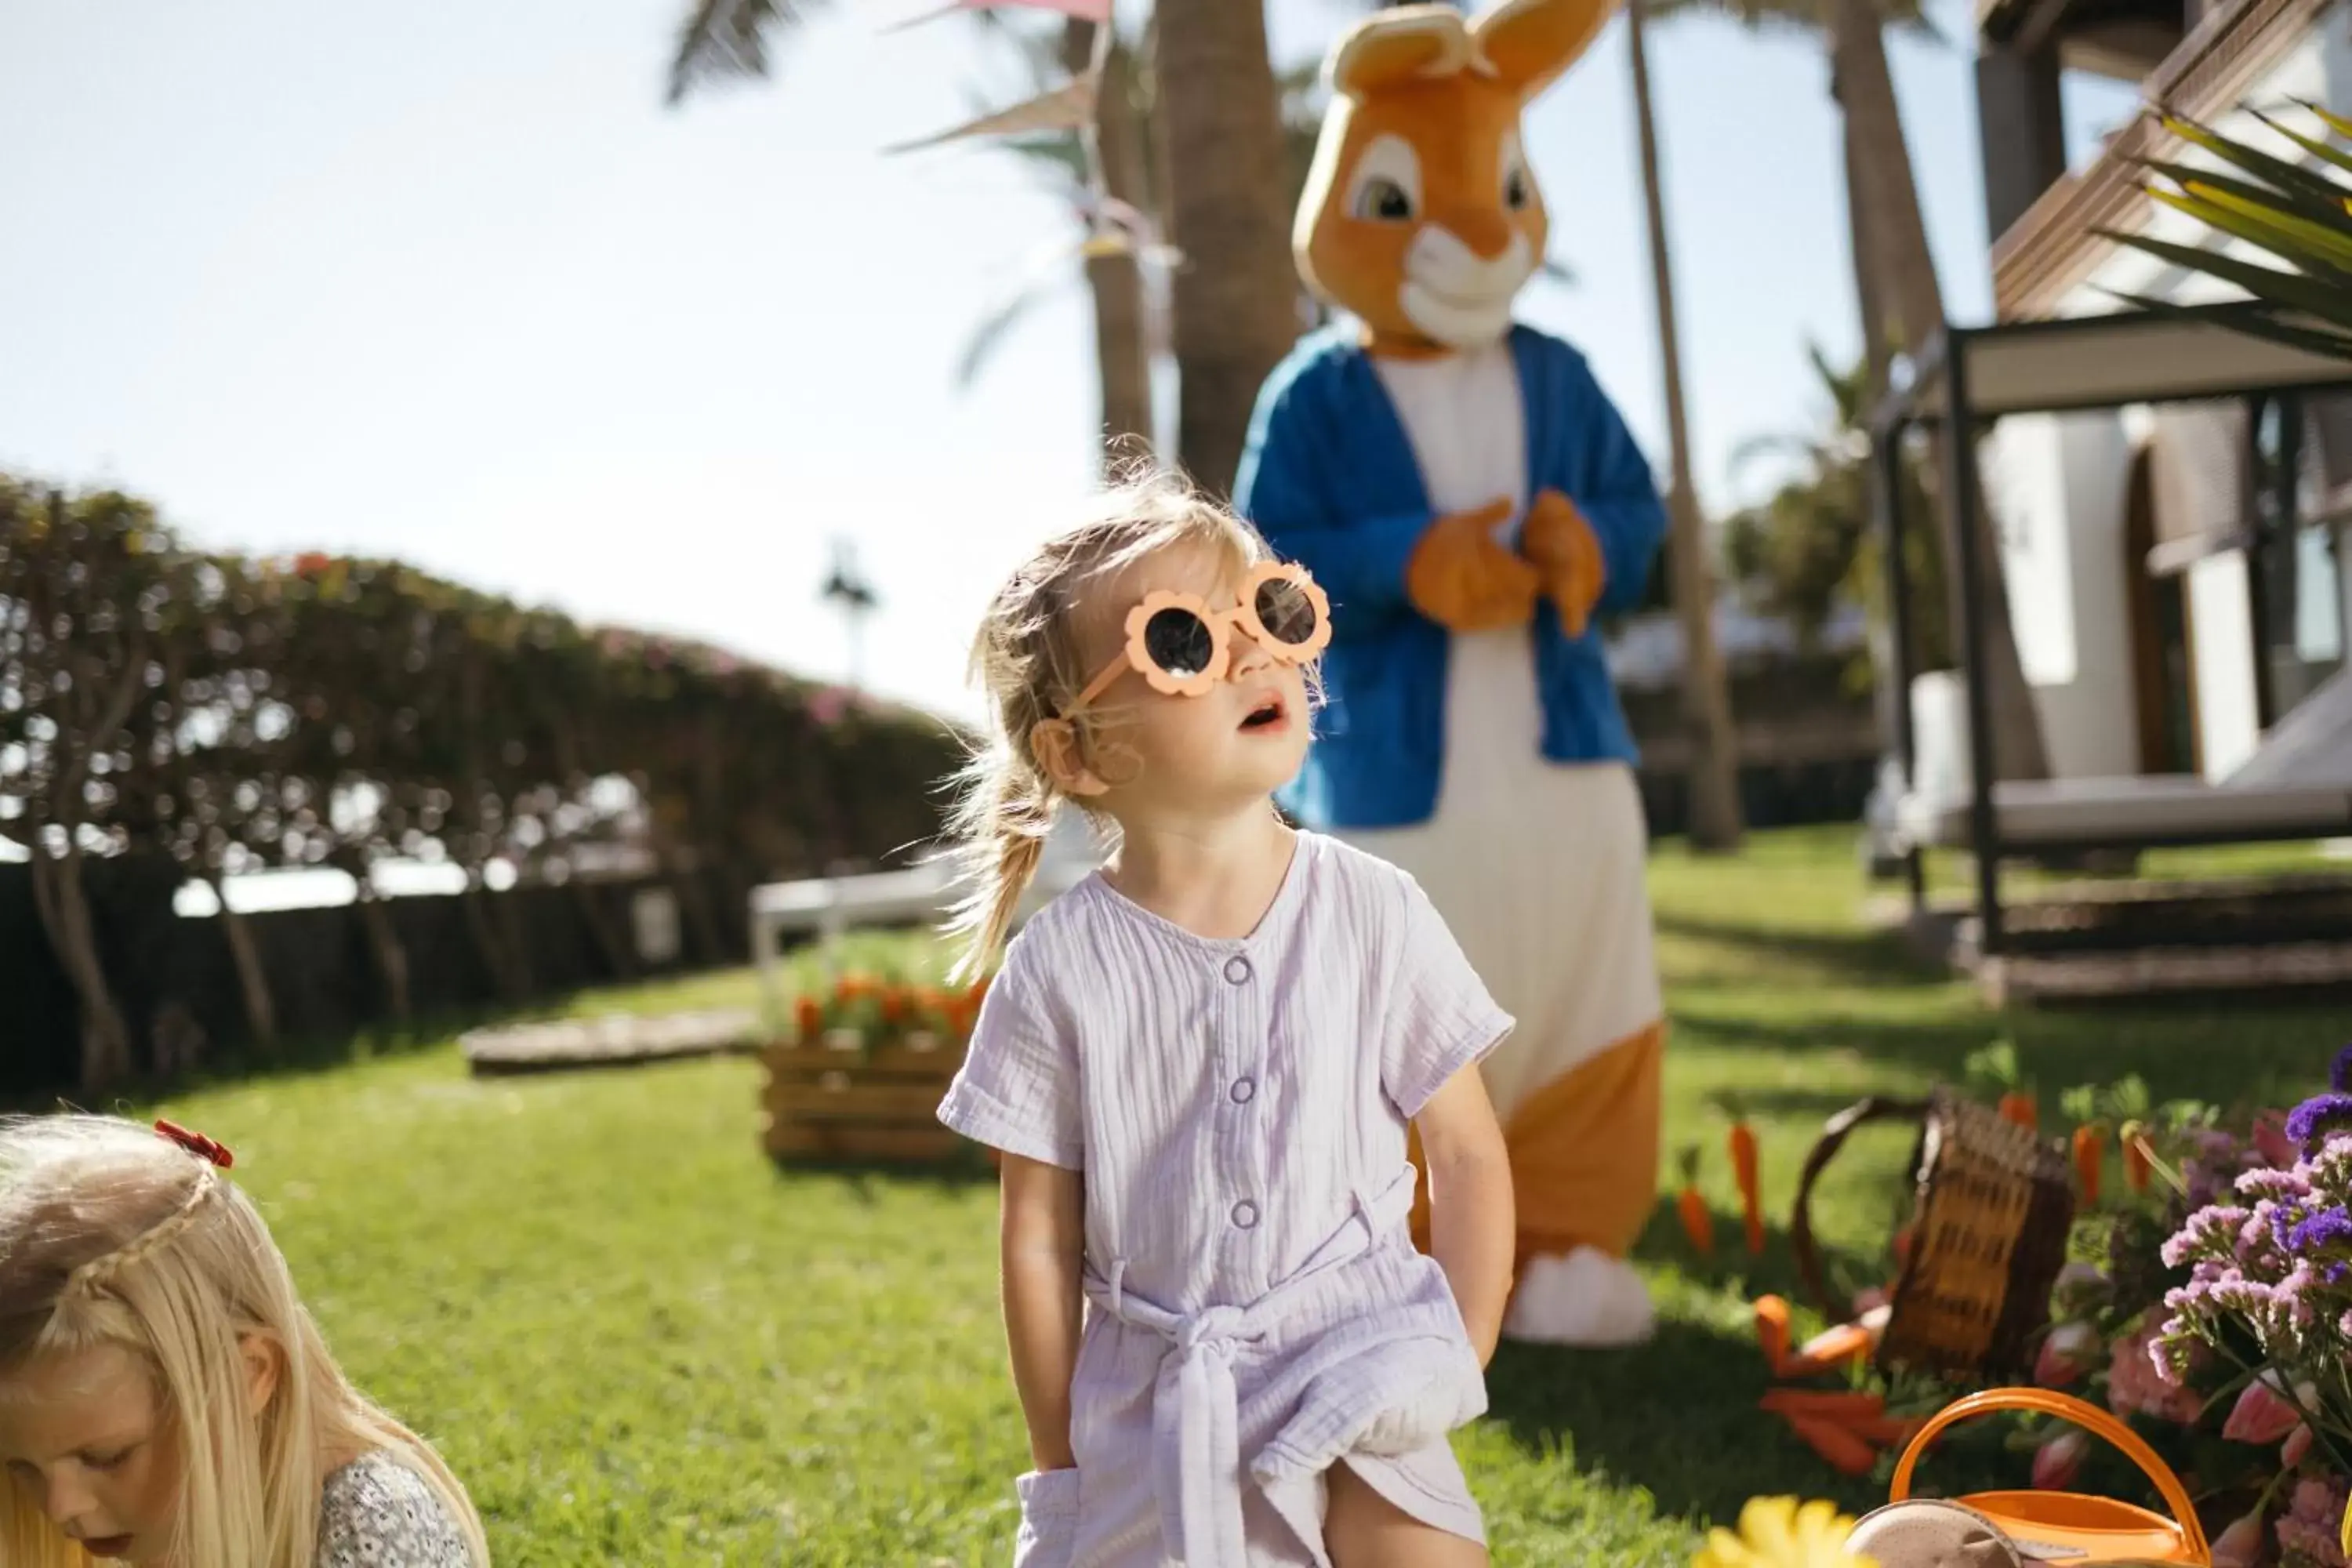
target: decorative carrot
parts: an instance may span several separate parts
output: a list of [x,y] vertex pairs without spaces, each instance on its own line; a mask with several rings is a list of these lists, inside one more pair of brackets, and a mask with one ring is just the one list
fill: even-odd
[[2012,1089],[2002,1095],[1999,1102],[1998,1112],[2001,1119],[2031,1131],[2038,1131],[2038,1109],[2032,1095],[2021,1089]]
[[1727,1140],[1731,1162],[1742,1205],[1748,1252],[1752,1256],[1760,1255],[1764,1249],[1764,1232],[1761,1215],[1758,1170],[1758,1147],[1755,1133],[1743,1120],[1735,1120],[1729,1130]]
[[799,1037],[804,1040],[814,1038],[821,1031],[823,1025],[823,1007],[814,997],[803,994],[795,1001],[795,1022]]
[[1786,1300],[1773,1294],[1758,1298],[1752,1307],[1758,1338],[1768,1365],[1776,1373],[1787,1363],[1790,1342],[1790,1310]]
[[1825,1391],[1775,1387],[1759,1399],[1759,1408],[1771,1413],[1839,1422],[1877,1418],[1885,1414],[1884,1397],[1879,1394],[1864,1391]]
[[1834,1423],[1790,1414],[1783,1418],[1806,1444],[1841,1473],[1853,1478],[1869,1475],[1875,1467],[1879,1451],[1856,1433]]
[[906,992],[898,986],[891,985],[881,990],[881,1014],[886,1025],[896,1026],[904,1021],[908,1009],[908,997]]
[[1881,1415],[1848,1423],[1848,1429],[1865,1440],[1874,1444],[1889,1446],[1904,1446],[1909,1444],[1926,1425],[1925,1417]]
[[2153,1175],[2144,1125],[2137,1121],[2124,1122],[2121,1131],[2124,1174],[2126,1187],[2136,1194],[2146,1194]]
[[2105,1141],[2105,1129],[2096,1123],[2086,1123],[2076,1128],[2072,1137],[2071,1148],[2076,1180],[2084,1205],[2095,1205],[2099,1198]]
[[1874,1337],[1869,1328],[1857,1322],[1835,1326],[1806,1342],[1784,1365],[1780,1375],[1790,1378],[1811,1376],[1845,1364],[1868,1352],[1874,1347]]
[[1711,1254],[1714,1242],[1714,1225],[1712,1213],[1696,1184],[1696,1171],[1699,1155],[1697,1148],[1686,1148],[1680,1156],[1683,1176],[1682,1186],[1676,1196],[1676,1208],[1681,1222],[1695,1250],[1703,1256]]

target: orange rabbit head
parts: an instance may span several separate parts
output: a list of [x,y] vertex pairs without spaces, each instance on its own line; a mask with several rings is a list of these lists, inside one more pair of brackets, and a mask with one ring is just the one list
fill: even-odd
[[1549,218],[1520,145],[1521,107],[1581,57],[1614,8],[1615,0],[1504,0],[1471,21],[1442,4],[1388,9],[1353,27],[1335,47],[1326,68],[1333,95],[1297,218],[1293,242],[1301,275],[1317,292],[1362,319],[1379,339],[1396,345],[1468,350],[1496,341],[1509,326],[1511,302],[1544,257]]

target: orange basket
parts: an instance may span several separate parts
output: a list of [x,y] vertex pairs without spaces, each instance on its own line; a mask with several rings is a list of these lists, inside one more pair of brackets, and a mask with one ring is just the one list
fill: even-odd
[[[1960,1510],[1989,1530],[2014,1560],[2117,1564],[2182,1564],[2210,1568],[2210,1550],[2183,1483],[2141,1438],[2106,1412],[2071,1396],[2039,1388],[2002,1388],[1969,1395],[1947,1407],[1929,1420],[1902,1454],[1892,1479],[1889,1504],[1857,1521],[1848,1550],[1870,1555],[1875,1542],[1885,1568],[1906,1568],[1898,1542],[1906,1522],[1923,1510]],[[2056,1491],[2000,1491],[1970,1495],[1946,1502],[1910,1499],[1911,1478],[1925,1449],[1941,1432],[1958,1422],[2006,1410],[2053,1415],[2104,1439],[2132,1459],[2155,1485],[2172,1517],[2109,1499]]]

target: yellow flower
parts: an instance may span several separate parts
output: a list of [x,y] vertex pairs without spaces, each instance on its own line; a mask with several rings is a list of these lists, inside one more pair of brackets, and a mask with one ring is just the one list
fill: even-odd
[[1708,1543],[1693,1561],[1692,1568],[1875,1568],[1868,1560],[1848,1554],[1844,1546],[1855,1521],[1838,1512],[1831,1502],[1817,1500],[1801,1504],[1792,1497],[1752,1498],[1741,1510],[1738,1534],[1718,1528],[1712,1531]]

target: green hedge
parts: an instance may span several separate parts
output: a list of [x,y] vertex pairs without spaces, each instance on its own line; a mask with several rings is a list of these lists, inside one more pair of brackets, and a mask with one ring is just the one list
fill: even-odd
[[[396,562],[309,556],[273,562],[185,550],[144,500],[110,489],[68,495],[0,473],[0,835],[30,854],[45,926],[84,1002],[86,1080],[103,1085],[129,1067],[128,1047],[91,946],[80,871],[88,858],[162,848],[205,881],[253,868],[338,867],[360,878],[386,857],[447,858],[478,891],[493,859],[510,861],[526,879],[566,880],[618,851],[738,895],[764,879],[877,861],[940,830],[939,784],[961,758],[961,739],[940,719],[848,696],[692,641],[597,626],[471,590]],[[257,1034],[269,1034],[266,1000],[247,980]],[[497,973],[498,923],[474,922]]]

